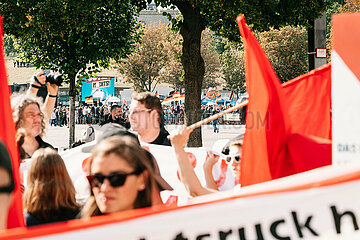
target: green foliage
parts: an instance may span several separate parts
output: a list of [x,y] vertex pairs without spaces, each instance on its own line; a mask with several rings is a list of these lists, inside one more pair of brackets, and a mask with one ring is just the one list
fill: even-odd
[[258,34],[258,38],[261,45],[268,57],[281,82],[285,82],[307,72],[308,59],[307,54],[307,30],[303,27],[297,27],[288,26],[278,29],[272,29],[269,31],[262,32]]
[[47,68],[62,73],[67,81],[73,80],[78,73],[83,76],[96,73],[101,66],[105,68],[109,66],[110,58],[119,59],[127,55],[131,50],[137,35],[135,30],[136,24],[134,17],[135,9],[127,0],[118,1],[52,0],[21,0],[17,1],[5,0],[0,0],[0,12],[4,17],[4,28],[5,32],[13,35],[19,40],[20,51],[24,54],[24,57],[39,68]]
[[331,35],[331,26],[332,28],[331,22],[331,18],[333,14],[339,13],[342,6],[341,4],[336,1],[332,2],[334,3],[328,5],[328,7],[326,11],[326,38],[329,39]]
[[16,56],[17,54],[16,44],[14,40],[14,37],[6,34],[4,36],[4,49],[6,56]]
[[180,61],[177,59],[180,55],[181,49],[179,45],[180,40],[180,36],[176,33],[167,30],[166,24],[153,24],[144,28],[143,35],[140,42],[138,43],[134,52],[127,58],[119,61],[118,67],[119,71],[123,74],[127,82],[130,82],[135,90],[139,92],[144,91],[153,91],[159,83],[168,79],[179,79],[182,70]]
[[[307,32],[305,28],[301,27],[295,27],[287,26],[279,29],[272,29],[268,31],[257,33],[257,36],[260,44],[264,50],[281,82],[285,82],[307,72],[307,38]],[[228,90],[245,91],[245,78],[244,55],[243,45],[230,43],[226,43],[226,49],[220,57],[222,68],[223,77],[226,83],[226,87]]]
[[[144,34],[136,47],[135,51],[128,57],[119,61],[118,68],[120,72],[128,82],[132,84],[133,88],[137,91],[153,91],[159,83],[167,83],[178,89],[184,88],[184,71],[181,62],[182,40],[180,34],[171,30],[171,25],[168,29],[165,24],[153,24],[144,27]],[[213,32],[206,30],[202,36],[202,44],[201,53],[204,59],[205,63],[204,88],[214,87],[218,86],[219,70],[220,65],[219,61],[219,57],[216,51],[216,40]]]
[[253,1],[235,0],[234,1],[222,0],[211,1],[205,0],[199,0],[198,3],[207,26],[208,26],[216,33],[228,38],[230,40],[240,41],[240,37],[237,25],[235,19],[237,15],[244,14],[249,25],[255,30],[263,31],[273,27],[277,28],[288,25],[307,25],[309,19],[314,19],[319,16],[319,13],[325,10],[325,1],[317,0],[309,0],[295,1],[291,0],[275,1],[270,0],[258,1],[257,0]]
[[247,1],[243,0],[195,0],[147,0],[134,1],[139,10],[143,9],[147,3],[155,2],[156,6],[167,7],[174,6],[178,7],[185,2],[190,3],[193,8],[199,9],[205,25],[217,34],[225,37],[232,41],[239,41],[240,37],[237,24],[235,20],[237,15],[244,14],[249,25],[255,30],[263,31],[273,27],[277,28],[288,25],[300,25],[307,26],[308,20],[317,18],[321,12],[325,11],[326,4],[331,4],[335,2],[341,3],[344,0],[298,0],[300,1],[286,0],[279,1],[265,0],[262,1],[256,0]]
[[237,93],[246,91],[245,78],[244,53],[243,46],[240,44],[232,43],[228,41],[224,40],[225,46],[225,50],[220,56],[221,68],[222,76],[225,82],[225,89],[237,92]]
[[220,68],[219,55],[217,51],[217,40],[214,33],[208,29],[204,30],[206,31],[203,31],[201,42],[201,54],[204,60],[205,66],[205,71],[203,83],[203,89],[207,89],[211,87],[214,88],[222,84],[219,82],[220,76]]

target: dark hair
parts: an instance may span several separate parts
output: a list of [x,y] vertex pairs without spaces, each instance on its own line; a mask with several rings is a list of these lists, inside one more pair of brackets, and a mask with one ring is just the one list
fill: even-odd
[[112,112],[118,108],[121,108],[121,106],[117,105],[112,105],[111,108],[110,112]]
[[164,113],[161,104],[160,99],[154,94],[150,92],[142,92],[140,93],[134,93],[132,97],[132,99],[137,101],[141,103],[142,104],[144,104],[147,109],[156,110],[158,114],[159,118],[158,120],[161,128],[164,124]]

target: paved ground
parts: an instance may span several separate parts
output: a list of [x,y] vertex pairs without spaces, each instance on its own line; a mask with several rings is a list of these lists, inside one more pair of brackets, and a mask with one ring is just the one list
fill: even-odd
[[[212,125],[206,125],[202,127],[203,146],[206,148],[211,148],[216,141],[222,139],[230,139],[244,132],[245,128],[244,125],[218,125],[219,129],[220,129],[219,133],[214,133]],[[44,139],[55,147],[62,151],[68,147],[68,143],[69,129],[66,127],[49,127],[46,132]],[[76,138],[80,138],[84,129],[85,129],[85,125],[76,125],[76,133],[75,131]],[[94,125],[96,137],[102,133],[100,126]],[[168,125],[166,127],[169,132],[181,126],[177,125]]]

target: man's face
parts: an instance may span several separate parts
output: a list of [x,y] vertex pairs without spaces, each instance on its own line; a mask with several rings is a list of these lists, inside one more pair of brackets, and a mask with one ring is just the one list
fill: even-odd
[[145,104],[143,104],[135,100],[132,100],[130,107],[130,114],[129,116],[132,129],[140,134],[148,129],[153,123],[153,121],[151,121],[151,114],[152,110],[145,107]]
[[21,127],[25,129],[27,135],[33,137],[34,137],[38,136],[41,132],[41,127],[42,119],[43,117],[37,104],[32,103],[25,107],[22,115],[23,123]]
[[112,112],[112,117],[114,120],[120,117],[122,113],[122,109],[119,107],[115,108]]

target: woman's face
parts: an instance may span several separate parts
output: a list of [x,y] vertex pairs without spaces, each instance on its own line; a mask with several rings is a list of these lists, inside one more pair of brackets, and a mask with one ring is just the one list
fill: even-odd
[[[231,167],[233,172],[236,179],[239,180],[240,176],[240,162],[237,162],[233,159],[232,158]],[[241,147],[237,146],[230,146],[229,149],[229,155],[233,157],[236,156],[240,155],[241,157]],[[240,156],[240,160],[241,162],[241,158]]]
[[37,104],[33,103],[25,107],[23,111],[22,120],[23,122],[21,127],[25,129],[27,136],[35,137],[39,135],[41,132],[42,115],[39,108]]
[[[114,187],[110,185],[109,179],[105,178],[103,184],[99,187],[93,187],[92,190],[94,194],[96,202],[98,207],[102,213],[112,213],[127,210],[134,209],[134,205],[139,191],[144,190],[145,188],[145,184],[143,174],[138,175],[127,175],[124,185],[118,187]],[[110,173],[119,172],[129,173],[134,171],[135,169],[128,164],[125,160],[114,153],[104,156],[95,157],[92,163],[91,170],[91,175],[101,174],[106,176],[110,174]]]

